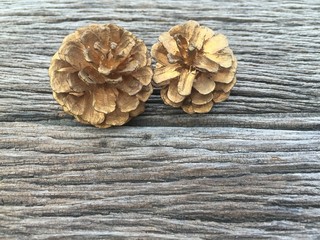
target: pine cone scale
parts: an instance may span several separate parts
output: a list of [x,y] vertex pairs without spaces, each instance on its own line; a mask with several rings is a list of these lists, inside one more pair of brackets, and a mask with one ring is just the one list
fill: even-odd
[[[126,59],[134,47],[135,45],[135,41],[127,36],[121,38],[121,40],[119,44],[118,44],[115,52],[114,55],[115,56],[118,58]],[[123,35],[125,35],[124,33]]]
[[53,91],[53,96],[65,111],[75,116],[78,121],[104,128],[112,126],[122,125],[131,119],[131,117],[141,114],[144,110],[144,103],[150,96],[152,92],[151,80],[152,76],[151,64],[151,60],[144,43],[129,32],[115,25],[96,25],[98,24],[78,29],[75,33],[66,37],[57,53],[53,57],[49,71],[50,81]]
[[74,115],[80,116],[84,121],[94,124],[92,125],[97,125],[102,123],[105,119],[105,114],[101,112],[95,110],[92,106],[93,102],[92,101],[92,97],[90,97],[87,101],[86,103],[84,112],[81,114],[76,114]]
[[93,31],[89,30],[85,30],[81,33],[80,34],[80,41],[86,50],[87,49],[93,49],[96,42],[100,42],[101,40]]
[[157,62],[154,74],[154,79],[155,84],[162,88],[160,92],[162,98],[165,103],[174,107],[181,107],[185,112],[192,113],[201,113],[208,112],[216,102],[220,102],[227,99],[231,89],[236,82],[235,78],[237,63],[232,51],[229,47],[227,39],[224,35],[217,33],[206,27],[200,25],[194,21],[188,21],[187,23],[173,27],[166,33],[161,34],[159,38],[159,42],[153,45],[151,53]]
[[205,95],[209,93],[214,91],[216,84],[214,81],[212,81],[211,75],[200,73],[197,79],[196,78],[193,84],[193,88],[199,92],[200,93],[204,95]]
[[212,61],[209,59],[204,55],[197,54],[197,55],[193,63],[194,67],[198,69],[200,71],[206,71],[214,73],[218,72],[219,68],[219,66],[216,62]]
[[222,52],[223,53],[215,54],[209,54],[205,53],[205,57],[213,62],[217,63],[219,65],[224,68],[230,68],[232,65],[232,55],[228,53]]
[[80,45],[79,47],[79,43],[73,42],[68,42],[64,44],[63,44],[60,50],[59,51],[59,58],[67,62],[77,70],[79,71],[80,70],[85,67],[90,66],[90,63],[86,61],[85,60],[82,53],[84,49]]
[[169,100],[175,103],[181,103],[185,98],[185,96],[180,95],[178,92],[178,81],[171,81],[171,83],[169,85],[168,89],[167,96]]
[[115,110],[115,111],[107,115],[106,116],[105,121],[102,123],[105,124],[107,126],[120,126],[124,124],[128,121],[130,116],[128,112],[122,112],[118,109]]
[[175,56],[179,56],[180,55],[180,51],[174,38],[167,32],[165,33],[164,33],[159,36],[159,40],[163,45],[165,49],[166,49],[168,53]]
[[191,96],[191,100],[193,104],[197,105],[201,105],[211,102],[213,99],[213,94],[211,92],[208,94],[204,95],[200,93],[195,90],[194,90],[193,94]]
[[218,83],[223,83],[227,84],[231,82],[234,78],[236,73],[237,64],[237,60],[235,59],[234,58],[233,63],[230,69],[223,69],[217,73],[213,76],[213,81],[217,82]]
[[152,78],[153,73],[151,68],[149,67],[143,67],[139,69],[134,71],[131,75],[137,80],[144,86],[146,86],[150,83],[150,79]]
[[195,21],[192,21],[192,20],[182,25],[181,32],[188,42],[190,42],[191,39],[195,31],[195,29],[199,27],[199,23]]
[[224,93],[226,92],[220,91],[215,91],[213,94],[213,100],[216,104],[217,103],[224,101],[229,97],[230,93],[231,92]]
[[[86,90],[88,85],[85,82],[81,81],[79,77],[77,72],[73,72],[75,73],[69,73],[65,74],[63,78],[61,76],[60,80],[60,84],[61,83],[63,79],[67,79],[67,81],[71,90],[69,91],[71,92],[84,93]],[[68,92],[67,90],[66,92]]]
[[63,101],[65,105],[69,112],[76,115],[80,115],[84,113],[86,106],[87,103],[85,97],[83,96],[76,96],[69,94],[63,98]]
[[128,112],[132,111],[137,108],[140,102],[138,98],[134,96],[130,96],[130,95],[124,92],[119,92],[119,97],[117,100],[117,105],[119,108],[121,112]]
[[99,60],[104,58],[104,55],[100,52],[94,49],[85,49],[84,51],[83,49],[83,54],[86,61],[91,63],[92,64],[97,65],[94,63],[101,61]]
[[191,71],[187,69],[183,69],[178,82],[178,92],[180,95],[185,96],[190,95],[191,93],[192,88],[194,79],[196,78],[196,74],[197,74],[195,70]]
[[214,105],[212,101],[209,102],[205,104],[199,105],[194,104],[192,105],[193,107],[193,111],[196,113],[206,113],[212,109],[213,105]]
[[163,99],[164,103],[165,103],[174,107],[181,107],[183,103],[184,102],[179,102],[177,103],[170,100],[168,96],[168,86],[167,86],[163,88],[162,88],[160,92],[161,98]]
[[54,79],[51,81],[53,86],[53,90],[58,93],[70,92],[71,91],[70,84],[66,81],[60,81],[60,79],[64,77],[65,74],[59,72],[55,72],[53,75]]
[[142,89],[144,89],[136,94],[136,95],[138,99],[142,102],[146,102],[149,97],[153,91],[152,85],[150,84],[146,85],[148,86],[143,86]]
[[137,108],[129,113],[130,118],[131,117],[135,117],[139,115],[145,111],[145,109],[144,102],[139,101],[141,102],[140,103]]
[[116,85],[117,89],[121,90],[121,91],[125,92],[130,96],[138,94],[141,90],[142,90],[143,86],[139,81],[135,79],[130,76],[128,76],[121,81],[123,82],[121,82]]
[[100,87],[102,88],[98,88],[93,94],[93,105],[96,111],[98,111],[107,114],[113,112],[116,108],[116,102],[118,94],[118,92],[116,89],[110,88]]
[[190,44],[192,47],[191,51],[192,50],[195,48],[200,51],[203,47],[203,46],[207,40],[212,38],[214,36],[214,32],[210,29],[206,27],[201,26],[197,28],[196,28],[194,33],[191,39],[190,40]]
[[182,67],[178,64],[169,64],[166,66],[162,66],[155,69],[153,77],[153,80],[158,84],[164,83],[169,80],[177,77],[181,74],[179,70]]
[[166,51],[163,46],[162,43],[158,42],[159,43],[154,44],[151,49],[151,54],[156,60],[157,58],[158,63],[162,65],[163,66],[169,65],[170,63],[168,59]]
[[230,91],[236,83],[236,77],[234,77],[232,81],[230,83],[226,84],[217,83],[216,89],[219,90],[221,90],[226,93]]
[[211,54],[217,53],[217,52],[226,48],[227,46],[228,48],[228,43],[227,39],[224,35],[220,34],[216,34],[218,35],[213,36],[204,43],[203,48],[203,52]]

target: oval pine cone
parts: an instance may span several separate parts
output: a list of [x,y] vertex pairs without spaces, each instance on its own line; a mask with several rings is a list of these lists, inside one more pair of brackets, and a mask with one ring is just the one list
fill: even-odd
[[63,107],[64,111],[74,116],[80,122],[94,125],[98,127],[105,128],[117,125],[123,125],[132,118],[140,114],[144,111],[144,103],[149,97],[153,90],[151,84],[152,73],[151,64],[151,58],[143,41],[138,39],[131,33],[118,26],[111,24],[106,25],[92,25],[81,28],[66,37],[57,53],[53,56],[49,70],[50,81],[54,97],[57,101]]
[[214,104],[225,100],[228,98],[230,91],[236,82],[236,75],[237,61],[232,51],[228,46],[227,38],[224,35],[215,33],[210,29],[200,25],[194,21],[189,21],[184,24],[175,26],[168,31],[160,35],[159,42],[153,45],[151,53],[157,62],[153,78],[156,85],[161,87],[161,97],[165,103],[174,107],[181,107],[186,113],[205,113],[210,111]]

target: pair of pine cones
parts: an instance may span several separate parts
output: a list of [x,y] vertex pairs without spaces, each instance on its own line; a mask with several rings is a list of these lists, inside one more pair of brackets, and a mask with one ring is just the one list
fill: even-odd
[[103,128],[122,125],[134,117],[144,112],[145,103],[153,92],[152,79],[154,85],[161,88],[161,97],[166,104],[175,107],[181,107],[186,113],[205,113],[210,111],[214,104],[227,99],[232,88],[236,82],[236,75],[237,61],[228,45],[227,39],[224,35],[216,33],[207,27],[201,26],[196,21],[189,21],[183,24],[175,26],[168,31],[160,35],[158,42],[152,46],[151,55],[156,61],[155,71],[151,67],[151,58],[144,42],[128,31],[114,24],[100,25],[96,24],[81,28],[66,37],[58,51],[52,58],[49,70],[50,82],[53,91],[53,95],[57,102],[63,107],[64,111],[74,116],[80,122]]

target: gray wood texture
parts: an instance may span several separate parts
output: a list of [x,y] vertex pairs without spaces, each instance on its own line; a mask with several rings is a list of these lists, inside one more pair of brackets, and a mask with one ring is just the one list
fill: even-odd
[[[62,1],[0,0],[0,235],[1,239],[320,239],[320,10],[319,0],[275,1],[240,1],[180,0],[174,1],[122,0]],[[100,129],[79,124],[63,112],[53,99],[47,74],[50,58],[58,48],[63,38],[78,27],[93,23],[116,23],[142,38],[150,48],[161,32],[191,18],[226,35],[239,61],[238,80],[229,100],[215,106],[211,113],[202,115],[188,115],[179,110],[163,105],[157,88],[147,103],[146,112],[123,127]]]

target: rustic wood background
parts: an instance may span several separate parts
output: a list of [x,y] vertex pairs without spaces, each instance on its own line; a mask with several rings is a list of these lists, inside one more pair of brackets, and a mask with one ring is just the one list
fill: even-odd
[[[101,0],[81,1],[77,0],[45,1],[21,0],[0,0],[0,213],[0,239],[169,239],[249,239],[320,239],[320,16],[320,0],[261,1],[187,0],[168,1],[134,0]],[[190,115],[164,105],[156,89],[147,104],[146,112],[124,127],[102,129],[81,125],[63,113],[52,97],[47,73],[50,59],[65,36],[79,27],[92,23],[117,23],[144,39],[149,49],[160,33],[189,19],[193,19],[228,36],[232,48],[239,59],[238,82],[229,100],[216,106],[210,114]]]

